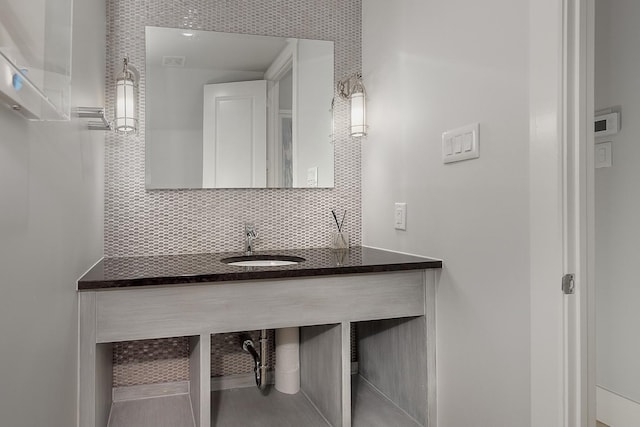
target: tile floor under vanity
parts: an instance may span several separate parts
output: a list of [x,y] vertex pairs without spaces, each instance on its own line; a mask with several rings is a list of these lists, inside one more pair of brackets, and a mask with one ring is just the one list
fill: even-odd
[[[329,425],[301,391],[294,395],[283,394],[270,387],[264,396],[254,387],[211,392],[212,426],[221,427],[296,427],[303,425],[309,427],[325,427]],[[114,403],[108,427],[122,427],[135,425],[137,427],[194,427],[189,394]],[[419,427],[419,424],[378,392],[367,382],[355,374],[352,378],[352,426],[357,427]]]
[[[245,388],[212,393],[212,426],[223,427],[231,427],[241,425],[245,427],[296,427],[302,425],[310,427],[323,427],[329,425],[314,409],[302,393],[290,397],[271,390],[272,397],[264,398],[256,388]],[[188,395],[166,397],[147,399],[142,402],[122,402],[114,406],[109,424],[110,427],[122,427],[134,425],[138,427],[195,427],[190,416],[191,406]],[[392,425],[399,427],[418,427],[419,425],[379,395],[366,383],[354,376],[352,392],[353,396],[353,426],[384,427]],[[249,414],[259,412],[260,418],[239,420],[238,414]],[[283,420],[282,413],[292,414],[290,419]],[[611,427],[598,421],[596,427]],[[388,406],[385,411],[379,411],[380,406]],[[370,409],[377,408],[376,412]],[[370,416],[375,413],[375,417]]]

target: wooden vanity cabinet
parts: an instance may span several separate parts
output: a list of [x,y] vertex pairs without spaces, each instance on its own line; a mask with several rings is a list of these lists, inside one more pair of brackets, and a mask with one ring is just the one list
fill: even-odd
[[[79,291],[80,332],[79,425],[83,427],[106,427],[113,402],[111,352],[113,342],[144,339],[188,336],[191,344],[189,394],[195,426],[200,427],[218,426],[210,383],[211,334],[288,327],[300,327],[301,392],[328,424],[335,427],[373,426],[392,416],[406,417],[406,425],[435,426],[435,269],[421,269],[389,272],[281,279],[207,283],[153,287]],[[358,370],[352,374],[350,329],[353,323],[357,327]]]

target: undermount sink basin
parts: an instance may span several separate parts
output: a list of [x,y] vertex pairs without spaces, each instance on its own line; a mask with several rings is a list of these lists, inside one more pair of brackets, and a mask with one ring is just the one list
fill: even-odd
[[236,256],[222,259],[221,262],[229,265],[251,267],[263,267],[280,266],[293,265],[306,260],[304,258],[293,256],[271,255],[247,255],[245,256]]

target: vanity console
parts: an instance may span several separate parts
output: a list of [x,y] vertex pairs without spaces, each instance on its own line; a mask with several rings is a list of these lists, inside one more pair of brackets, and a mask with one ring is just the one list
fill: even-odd
[[[435,276],[441,261],[355,246],[346,252],[316,249],[277,252],[281,255],[299,256],[306,260],[297,264],[271,267],[248,267],[228,265],[219,261],[235,254],[208,254],[104,259],[79,281],[80,327],[80,350],[79,423],[84,427],[117,427],[120,417],[144,414],[148,400],[120,401],[112,391],[112,342],[186,336],[190,340],[189,380],[182,393],[176,393],[171,404],[161,406],[173,416],[182,416],[185,426],[266,425],[308,425],[355,426],[398,425],[435,427]],[[264,394],[254,387],[230,391],[211,390],[211,334],[288,327],[300,327],[300,394],[286,395],[274,390]],[[352,364],[352,344],[357,347],[358,363]],[[353,324],[357,330],[357,343],[351,342]],[[163,415],[168,425],[180,425]]]

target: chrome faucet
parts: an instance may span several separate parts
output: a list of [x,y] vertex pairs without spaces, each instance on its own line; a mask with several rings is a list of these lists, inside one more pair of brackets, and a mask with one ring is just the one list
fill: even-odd
[[254,241],[257,237],[257,232],[254,223],[245,223],[245,255],[252,255],[254,248]]

